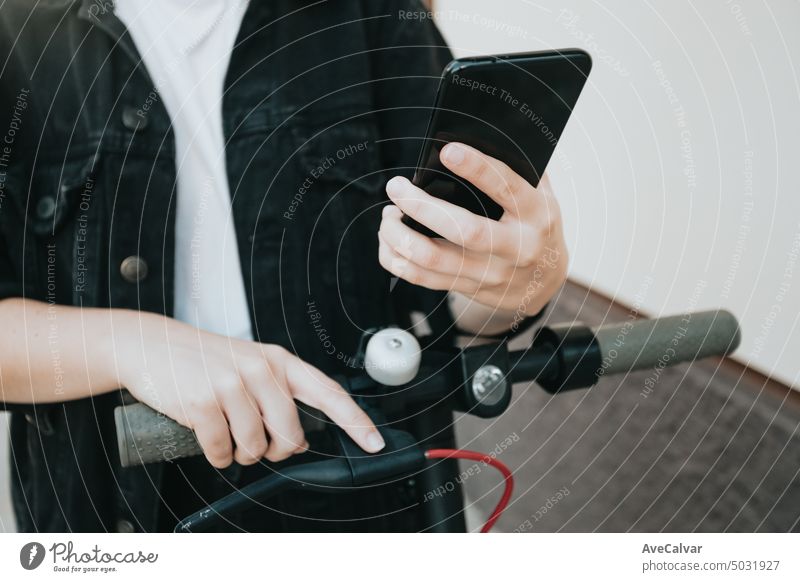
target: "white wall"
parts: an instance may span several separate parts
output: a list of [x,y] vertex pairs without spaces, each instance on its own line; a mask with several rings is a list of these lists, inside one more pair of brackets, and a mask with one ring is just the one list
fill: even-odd
[[564,212],[572,259],[571,277],[652,315],[695,308],[727,307],[741,319],[744,336],[736,358],[789,384],[800,387],[800,125],[800,76],[795,68],[800,62],[800,3],[789,0],[670,0],[618,1],[437,0],[437,22],[457,55],[580,47],[594,54],[594,71],[550,169]]

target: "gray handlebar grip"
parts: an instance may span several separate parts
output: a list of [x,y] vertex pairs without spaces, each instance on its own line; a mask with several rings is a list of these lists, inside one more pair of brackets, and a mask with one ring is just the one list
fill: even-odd
[[615,374],[661,366],[666,367],[679,363],[714,355],[723,355],[734,351],[740,343],[741,335],[737,319],[726,310],[712,310],[659,318],[638,320],[600,327],[594,331],[602,353],[602,364],[600,374]]
[[117,407],[114,412],[120,460],[123,467],[129,467],[156,462],[168,461],[202,454],[202,450],[192,431],[142,403],[136,403]]

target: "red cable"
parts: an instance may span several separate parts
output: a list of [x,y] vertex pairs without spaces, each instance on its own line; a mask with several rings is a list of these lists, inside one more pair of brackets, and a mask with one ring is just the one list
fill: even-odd
[[453,458],[470,460],[482,462],[493,467],[502,473],[505,483],[505,488],[501,498],[488,519],[480,531],[482,533],[488,533],[505,510],[510,500],[512,494],[514,483],[513,475],[511,471],[506,465],[490,455],[472,451],[455,449],[431,449],[425,452],[426,459],[444,459]]

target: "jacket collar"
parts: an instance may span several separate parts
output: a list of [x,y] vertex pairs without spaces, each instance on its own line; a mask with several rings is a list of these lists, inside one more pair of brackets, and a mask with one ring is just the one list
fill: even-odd
[[96,26],[112,37],[128,55],[131,58],[137,63],[141,61],[141,58],[130,35],[125,26],[116,16],[114,12],[114,4],[113,0],[80,0],[80,5],[78,11],[78,17]]
[[80,0],[77,17],[88,22],[109,35],[136,65],[136,69],[144,76],[149,86],[154,86],[153,81],[145,67],[141,56],[132,38],[123,22],[114,14],[114,0]]

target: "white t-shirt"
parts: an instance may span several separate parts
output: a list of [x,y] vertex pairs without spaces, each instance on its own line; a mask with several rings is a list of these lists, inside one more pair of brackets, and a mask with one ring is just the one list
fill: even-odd
[[247,5],[247,0],[115,0],[115,13],[128,29],[172,121],[176,145],[177,187],[174,300],[176,318],[205,330],[242,339],[251,339],[251,324],[231,210],[231,202],[226,170],[222,116],[222,94],[230,57]]

